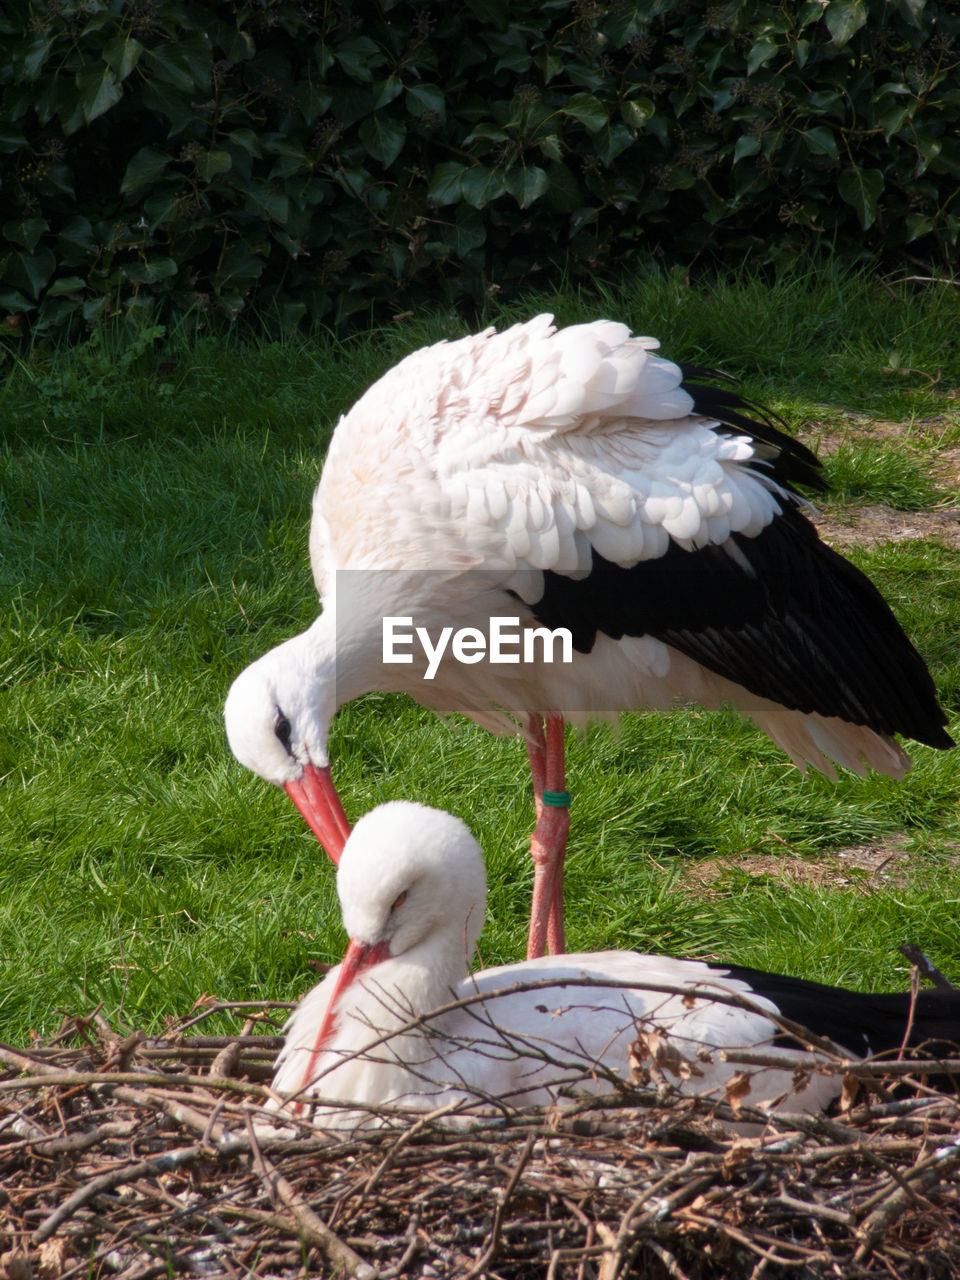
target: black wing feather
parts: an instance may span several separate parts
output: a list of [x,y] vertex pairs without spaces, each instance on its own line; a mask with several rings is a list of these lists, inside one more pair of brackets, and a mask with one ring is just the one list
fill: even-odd
[[591,652],[599,632],[615,638],[652,635],[752,693],[798,711],[839,717],[885,734],[901,733],[933,747],[953,746],[931,676],[878,590],[863,573],[827,546],[798,508],[787,506],[758,536],[731,535],[734,554],[724,544],[688,551],[672,540],[665,555],[623,568],[594,551],[591,574],[579,581],[549,570],[544,573],[544,594],[531,608],[538,621],[549,628],[569,627],[577,650]]
[[[694,400],[694,413],[718,421],[721,433],[746,435],[760,447],[759,456],[779,483],[787,487],[800,486],[822,492],[827,486],[822,474],[821,463],[813,452],[787,432],[787,423],[769,409],[732,389],[732,379],[718,371],[695,365],[681,364],[682,386]],[[727,385],[718,386],[705,383],[701,379],[718,379]]]
[[[717,965],[718,972],[745,981],[753,992],[771,1000],[783,1016],[859,1055],[876,1054],[899,1050],[904,1041],[910,1017],[911,996],[907,993],[863,993],[787,976],[768,973],[745,967]],[[925,1046],[927,1051],[937,1056],[956,1056],[960,1041],[960,990],[923,990],[917,993],[907,1046]]]
[[[794,710],[838,717],[885,734],[900,733],[937,748],[953,746],[929,671],[877,589],[858,569],[823,543],[800,509],[800,500],[787,493],[782,499],[782,513],[756,536],[732,534],[726,543],[689,551],[671,540],[665,555],[626,568],[607,560],[594,549],[591,574],[577,581],[552,571],[544,572],[544,594],[532,608],[538,621],[549,628],[569,627],[577,650],[591,652],[599,632],[614,637],[652,635],[752,693]],[[710,385],[701,379],[731,381],[717,371],[681,364],[685,387],[694,399],[694,412],[717,421],[717,430],[746,435],[757,445],[757,457],[748,465],[772,475],[783,486],[825,487],[816,455],[786,432],[784,420],[725,385]]]

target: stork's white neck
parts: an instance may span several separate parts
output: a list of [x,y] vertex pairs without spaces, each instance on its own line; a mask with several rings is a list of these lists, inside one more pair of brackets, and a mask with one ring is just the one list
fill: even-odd
[[371,610],[337,609],[333,600],[310,627],[296,639],[300,646],[314,703],[329,702],[334,710],[367,692],[388,689],[382,657],[382,631],[379,612],[371,617]]
[[363,974],[352,990],[345,993],[340,1005],[338,1023],[341,1031],[346,1030],[350,1022],[357,1020],[363,1025],[373,1025],[380,1034],[394,1030],[456,998],[456,988],[467,975],[468,967],[462,923],[459,927],[460,938],[455,938],[452,928],[448,938],[441,939],[437,934],[399,956],[386,959]]

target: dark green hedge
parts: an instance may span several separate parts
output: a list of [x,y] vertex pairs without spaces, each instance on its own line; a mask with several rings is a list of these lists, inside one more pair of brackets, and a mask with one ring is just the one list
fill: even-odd
[[252,304],[284,323],[391,314],[427,301],[481,300],[487,291],[548,283],[559,262],[571,278],[617,277],[647,260],[786,263],[816,245],[850,257],[948,259],[960,227],[960,7],[952,0],[826,0],[703,4],[664,0],[639,4],[584,0],[401,0],[192,4],[185,0],[8,0],[0,9],[0,228],[0,306],[13,330],[25,320],[43,333],[117,314],[161,320],[181,312],[215,310],[233,319]]

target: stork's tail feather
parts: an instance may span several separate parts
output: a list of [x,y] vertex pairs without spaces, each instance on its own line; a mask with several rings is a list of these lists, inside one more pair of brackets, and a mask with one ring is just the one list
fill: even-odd
[[896,741],[887,735],[858,724],[853,724],[836,717],[828,717],[815,713],[805,714],[748,706],[745,710],[756,723],[803,773],[809,765],[832,780],[836,778],[835,763],[863,777],[867,776],[868,768],[899,780],[910,770],[911,760]]
[[[933,1061],[960,1057],[960,988],[920,990],[915,997],[909,993],[865,993],[732,965],[728,973],[747,982],[755,993],[771,999],[784,1017],[860,1056],[899,1055],[902,1051]],[[960,1092],[960,1078],[940,1076],[937,1082]]]
[[716,386],[702,379],[718,380],[730,384],[733,380],[726,375],[702,366],[680,364],[683,389],[692,397],[694,413],[719,422],[721,430],[747,435],[758,447],[758,454],[766,462],[777,481],[788,488],[798,485],[817,491],[823,491],[828,487],[822,475],[822,464],[812,451],[788,433],[786,421],[772,410],[732,389],[731,385]]

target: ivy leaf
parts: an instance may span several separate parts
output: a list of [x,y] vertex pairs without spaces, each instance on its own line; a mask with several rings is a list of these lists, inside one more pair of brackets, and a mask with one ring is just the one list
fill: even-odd
[[395,100],[403,91],[403,84],[399,76],[391,75],[385,80],[381,81],[373,86],[373,109],[377,110]]
[[467,0],[467,5],[477,20],[503,30],[507,25],[509,19],[510,11],[507,0]]
[[323,86],[315,83],[311,81],[297,84],[292,87],[292,97],[299,105],[305,121],[311,124],[328,110],[333,100],[333,94]]
[[58,241],[58,248],[66,246],[77,251],[82,257],[95,251],[95,244],[92,225],[88,219],[81,215],[76,215],[67,221],[59,232]]
[[768,36],[764,35],[759,37],[752,42],[746,61],[747,74],[751,75],[777,53],[778,45]]
[[544,83],[547,84],[564,70],[564,59],[550,50],[546,50],[536,56],[534,60],[541,71]]
[[187,97],[170,85],[163,83],[158,79],[152,79],[143,86],[140,94],[143,105],[151,112],[166,118],[170,123],[169,136],[176,136],[193,123],[195,117]]
[[571,170],[566,165],[554,163],[548,168],[549,188],[545,197],[545,202],[548,208],[569,214],[583,205],[583,193],[579,182]]
[[29,81],[34,80],[42,68],[53,44],[53,40],[42,35],[38,35],[19,49],[14,64],[21,67],[24,78]]
[[27,142],[25,134],[14,124],[0,124],[0,152],[13,153],[26,146]]
[[526,209],[547,191],[549,182],[546,172],[538,166],[524,166],[512,169],[505,177],[504,182],[505,187],[515,198],[522,209]]
[[907,239],[908,243],[933,230],[934,222],[928,215],[918,214],[909,214],[906,219]]
[[157,182],[172,159],[168,154],[149,147],[142,147],[129,161],[120,188],[122,194],[133,194],[141,190],[149,188]]
[[364,120],[359,129],[359,136],[370,155],[386,167],[393,164],[403,147],[406,135],[404,126],[392,120],[380,111]]
[[417,84],[409,87],[406,91],[405,101],[408,112],[413,116],[434,115],[442,122],[446,117],[446,96],[438,86],[426,84]]
[[76,74],[76,81],[79,97],[79,104],[83,114],[84,121],[88,124],[106,112],[122,98],[123,90],[113,70],[107,65],[84,68]]
[[363,82],[372,82],[374,69],[382,64],[385,59],[378,45],[367,36],[357,36],[344,42],[336,47],[335,54],[337,60],[345,73],[353,79]]
[[50,164],[41,184],[41,190],[42,194],[56,193],[75,198],[75,191],[73,186],[71,169],[65,164]]
[[912,109],[912,104],[903,104],[891,107],[877,117],[877,122],[884,133],[885,140],[889,142],[890,138],[896,133],[900,131],[904,124],[910,117]]
[[176,45],[165,48],[162,45],[145,51],[152,65],[154,75],[161,81],[182,93],[190,93],[194,87],[194,78],[184,58],[169,49],[175,49]]
[[467,146],[472,142],[479,139],[501,142],[509,141],[509,134],[499,127],[491,124],[481,123],[472,129],[463,140],[463,147]]
[[489,169],[483,166],[475,166],[468,169],[462,179],[462,197],[472,208],[481,209],[504,193],[506,185],[502,170]]
[[463,177],[467,170],[467,165],[457,161],[447,161],[436,166],[427,193],[427,198],[433,203],[441,206],[454,203],[462,197],[463,189]]
[[19,312],[29,310],[33,304],[22,292],[12,289],[0,288],[0,307],[12,312]]
[[442,233],[443,239],[458,257],[464,257],[473,250],[479,248],[486,242],[487,234],[484,220],[478,210],[462,205],[457,211],[456,220],[452,226],[445,227]]
[[136,66],[144,47],[137,39],[131,36],[122,36],[118,35],[106,44],[103,51],[103,57],[121,82],[126,79]]
[[738,139],[734,149],[733,162],[735,164],[740,160],[747,157],[755,155],[760,151],[761,143],[761,139],[759,134],[752,133],[750,134],[744,134]]
[[34,299],[38,299],[44,287],[53,274],[56,264],[55,256],[49,248],[43,247],[36,253],[17,252],[13,257],[11,267],[8,273],[8,278],[13,284],[23,287]]
[[876,102],[882,97],[890,95],[897,96],[913,96],[913,92],[907,84],[902,81],[887,81],[872,93],[872,101]]
[[823,0],[804,0],[797,13],[796,18],[797,26],[801,30],[812,23],[818,21],[822,15],[824,5]]
[[825,155],[834,159],[838,159],[838,147],[836,139],[832,131],[824,126],[816,126],[807,130],[798,130],[799,136],[803,138],[810,152],[817,155]]
[[18,222],[6,222],[3,227],[3,234],[6,239],[23,246],[30,254],[34,251],[42,236],[49,228],[49,224],[46,219],[34,217]]
[[527,72],[532,64],[532,56],[523,49],[514,49],[506,52],[498,59],[494,69],[496,73],[505,70],[521,75]]
[[135,283],[151,284],[178,275],[178,264],[170,257],[159,257],[143,262],[138,262],[127,265],[123,270],[124,277],[129,281]]
[[677,165],[669,167],[661,179],[660,186],[666,190],[685,190],[694,186],[698,179],[692,170],[684,166]]
[[272,189],[267,183],[256,183],[249,186],[247,194],[249,202],[255,206],[257,210],[271,219],[281,224],[287,223],[289,211],[289,199],[285,193]]
[[866,5],[863,0],[828,0],[825,13],[826,22],[834,45],[843,47],[867,21]]
[[143,204],[144,215],[152,230],[160,227],[176,213],[180,204],[180,194],[175,190],[168,189],[149,196]]
[[266,151],[278,157],[269,174],[270,181],[280,178],[286,178],[294,174],[302,174],[310,168],[305,151],[296,139],[280,138],[271,138],[266,147]]
[[897,0],[897,7],[903,17],[915,27],[921,29],[926,0]]
[[605,166],[610,167],[614,159],[634,143],[635,139],[634,133],[623,124],[615,122],[605,129],[598,135],[596,145],[597,153]]
[[878,202],[885,185],[883,174],[879,169],[855,168],[846,168],[840,175],[837,187],[842,198],[856,210],[863,230],[868,229],[876,220]]
[[228,137],[224,139],[225,143],[236,145],[251,156],[258,158],[264,154],[258,135],[251,129],[239,128],[231,131]]
[[[265,266],[263,258],[253,254],[245,243],[237,243],[225,253],[220,264],[217,280],[218,289],[222,291],[228,283],[234,286],[247,284],[259,278]],[[242,307],[242,299],[228,295],[231,310],[235,309],[238,301]]]
[[560,109],[562,114],[577,120],[585,126],[591,133],[599,131],[608,121],[608,112],[604,106],[594,95],[587,93],[579,93],[571,96],[564,106]]
[[914,176],[919,176],[924,173],[932,161],[942,153],[943,145],[939,138],[935,137],[925,130],[920,129],[916,131],[915,143],[918,154],[918,161],[914,170]]
[[622,120],[627,126],[635,131],[639,131],[655,113],[655,104],[647,97],[638,97],[621,103],[619,109]]
[[196,161],[197,170],[206,181],[210,181],[219,174],[229,171],[232,166],[232,158],[227,151],[217,149],[201,154]]

